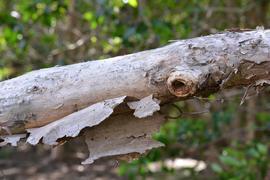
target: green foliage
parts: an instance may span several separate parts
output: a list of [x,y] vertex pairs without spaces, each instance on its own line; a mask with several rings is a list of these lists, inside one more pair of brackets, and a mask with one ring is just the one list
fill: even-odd
[[258,143],[254,143],[246,145],[237,144],[235,148],[229,147],[224,149],[219,157],[219,164],[213,163],[211,166],[214,172],[218,175],[219,179],[229,179],[240,180],[244,179],[249,180],[258,179],[263,179],[267,176],[267,172],[269,168],[269,163],[270,159],[268,153],[268,146],[257,142]]

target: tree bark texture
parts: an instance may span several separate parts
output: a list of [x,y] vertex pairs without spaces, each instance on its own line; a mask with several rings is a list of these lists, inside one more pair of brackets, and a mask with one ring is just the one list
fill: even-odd
[[[91,135],[90,131],[114,134],[117,129],[112,132],[106,131],[101,127],[119,127],[117,123],[123,124],[122,128],[119,132],[128,139],[142,126],[153,113],[159,110],[159,103],[165,103],[177,100],[181,100],[196,96],[205,96],[223,89],[241,86],[251,86],[260,87],[270,84],[270,30],[257,29],[253,31],[239,32],[226,31],[218,34],[178,41],[160,48],[112,58],[104,60],[91,61],[82,63],[33,71],[16,78],[0,82],[0,134],[7,143],[15,144],[19,139],[27,136],[26,132],[31,133],[27,141],[32,144],[36,144],[42,139],[49,144],[55,144],[58,138],[77,136],[84,127],[98,126],[86,133]],[[138,147],[145,147],[135,152],[143,152],[151,147],[156,147],[160,144],[150,141],[149,128],[156,123],[162,124],[163,120],[157,120],[146,126],[137,137],[141,139]],[[131,125],[124,125],[121,120],[110,121],[115,122],[115,126],[111,125],[97,125],[110,116],[124,117],[123,113],[134,123]],[[91,162],[98,157],[110,155],[118,155],[119,150],[111,147],[98,155],[89,156]],[[99,144],[104,141],[93,142],[88,137],[87,144]],[[125,127],[136,126],[131,132],[125,132]],[[96,137],[103,138],[103,134],[91,133]],[[126,141],[118,141],[112,138],[113,142],[126,144]],[[131,149],[121,150],[126,153],[133,153]],[[136,118],[132,118],[131,112],[132,110]],[[137,121],[138,117],[143,119]],[[70,128],[73,123],[74,127]],[[21,134],[16,136],[13,134]]]
[[[257,31],[239,32],[227,32],[191,39],[178,41],[164,47],[137,53],[108,59],[104,60],[92,61],[60,67],[55,67],[34,71],[10,80],[0,82],[0,122],[1,126],[13,127],[23,125],[27,128],[39,127],[50,123],[97,102],[112,98],[123,96],[130,96],[140,99],[151,94],[156,98],[163,102],[170,101],[175,98],[182,99],[194,96],[204,96],[222,89],[238,86],[246,86],[251,85],[258,86],[269,84],[270,58],[270,30],[255,30]],[[18,132],[22,130],[17,128]]]

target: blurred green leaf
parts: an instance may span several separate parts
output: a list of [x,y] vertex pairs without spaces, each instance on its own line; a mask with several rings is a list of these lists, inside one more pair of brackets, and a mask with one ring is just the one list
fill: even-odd
[[223,170],[221,166],[215,163],[214,163],[210,165],[212,166],[211,167],[214,172],[219,174],[223,172]]
[[136,6],[137,8],[138,4],[137,0],[127,0],[129,5],[135,8]]

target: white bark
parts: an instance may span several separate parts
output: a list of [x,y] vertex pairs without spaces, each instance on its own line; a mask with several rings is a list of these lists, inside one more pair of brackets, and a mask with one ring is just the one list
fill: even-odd
[[[1,127],[8,127],[14,133],[19,133],[28,128],[33,128],[45,125],[51,122],[55,121],[97,102],[122,96],[130,96],[140,99],[151,94],[156,98],[163,102],[170,101],[175,97],[182,99],[194,96],[206,95],[210,93],[215,92],[222,88],[228,88],[241,85],[250,85],[259,86],[265,84],[269,84],[270,58],[270,30],[257,30],[246,32],[229,32],[191,39],[179,41],[164,47],[156,49],[99,61],[93,61],[60,67],[55,67],[31,72],[19,77],[9,80],[0,83],[0,123]],[[5,134],[6,130],[3,128],[0,134]]]
[[28,143],[35,145],[42,139],[43,143],[51,145],[56,145],[59,138],[68,137],[77,137],[81,130],[87,127],[91,127],[99,124],[110,116],[114,112],[114,108],[120,104],[124,102],[125,96],[121,97],[107,100],[97,103],[77,112],[71,114],[61,119],[39,128],[29,129],[27,130],[30,134],[27,140]]
[[[90,163],[99,157],[135,153],[143,153],[149,149],[163,145],[151,139],[151,134],[158,130],[159,126],[164,122],[164,118],[159,114],[154,112],[160,109],[159,103],[169,102],[178,99],[184,99],[194,96],[204,96],[224,88],[229,88],[237,86],[261,86],[270,84],[270,30],[258,30],[246,32],[226,32],[219,34],[180,41],[161,48],[109,59],[102,61],[93,61],[61,67],[55,67],[31,72],[22,76],[9,80],[0,83],[0,136],[4,141],[0,145],[10,144],[15,145],[21,138],[28,137],[27,141],[34,145],[41,141],[47,144],[56,144],[59,140],[68,137],[75,137],[84,129],[87,144],[90,150],[89,159],[83,163]],[[133,116],[131,110],[134,110]]]

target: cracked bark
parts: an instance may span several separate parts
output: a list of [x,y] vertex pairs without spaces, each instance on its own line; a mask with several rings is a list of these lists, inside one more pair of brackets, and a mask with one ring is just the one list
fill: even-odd
[[230,88],[238,86],[262,86],[270,84],[270,30],[260,30],[244,32],[224,32],[219,34],[178,41],[172,44],[160,48],[108,59],[104,61],[93,61],[60,67],[55,67],[34,71],[10,80],[0,82],[0,124],[1,128],[0,135],[4,135],[9,133],[24,133],[26,129],[40,127],[60,119],[95,103],[108,99],[124,96],[129,96],[137,99],[141,99],[151,94],[162,103],[189,98],[193,96],[205,96],[225,88]]

